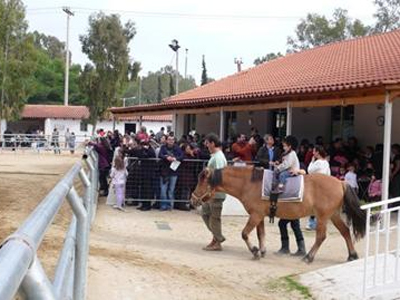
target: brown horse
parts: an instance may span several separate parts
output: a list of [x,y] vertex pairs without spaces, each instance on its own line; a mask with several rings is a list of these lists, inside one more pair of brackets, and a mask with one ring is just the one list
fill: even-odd
[[[365,236],[366,213],[360,208],[358,197],[352,188],[345,183],[331,176],[319,174],[304,175],[304,193],[302,202],[278,202],[276,216],[285,219],[297,219],[314,214],[317,219],[316,237],[315,242],[311,249],[303,259],[308,262],[312,262],[319,248],[326,237],[327,223],[329,218],[345,239],[349,254],[348,260],[358,259],[352,240],[349,228],[352,224],[353,233],[356,240]],[[227,167],[223,169],[213,171],[207,168],[200,173],[197,186],[191,197],[192,205],[197,205],[212,199],[215,192],[224,192],[240,200],[249,215],[249,219],[242,232],[242,237],[248,248],[255,258],[263,257],[266,253],[264,219],[270,213],[270,201],[262,200],[261,197],[263,169],[248,167]],[[249,239],[249,235],[256,226],[259,248],[252,245]],[[347,216],[347,222],[342,221],[341,212]]]

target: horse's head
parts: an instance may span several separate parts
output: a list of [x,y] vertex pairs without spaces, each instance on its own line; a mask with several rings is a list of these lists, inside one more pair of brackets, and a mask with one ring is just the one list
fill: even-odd
[[210,182],[213,175],[213,171],[209,168],[205,168],[199,175],[198,178],[198,182],[196,188],[193,192],[191,196],[191,202],[194,207],[201,205],[204,202],[206,202],[213,198],[214,190],[211,186]]

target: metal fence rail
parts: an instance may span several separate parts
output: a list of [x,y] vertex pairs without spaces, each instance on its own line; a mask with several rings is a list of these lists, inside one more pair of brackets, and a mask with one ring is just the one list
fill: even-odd
[[[3,241],[0,248],[0,299],[5,300],[12,299],[18,290],[28,299],[74,299],[78,300],[85,299],[87,270],[87,260],[89,245],[89,233],[91,222],[94,218],[97,202],[98,173],[97,166],[97,154],[93,151],[88,150],[86,162],[89,170],[89,176],[84,169],[82,162],[77,162],[44,199],[24,222],[17,231]],[[62,251],[58,261],[53,282],[52,284],[44,271],[37,255],[37,251],[45,234],[63,203],[67,199],[73,211],[73,217],[67,233]],[[78,176],[84,187],[83,199],[79,196],[73,185]]]
[[74,143],[70,145],[68,138],[64,135],[59,135],[55,141],[51,135],[35,134],[4,134],[0,136],[0,145],[2,151],[28,151],[30,150],[39,153],[45,151],[75,151],[79,149],[84,150],[84,146],[87,140],[92,137],[89,135],[74,135]]
[[[400,197],[392,199],[362,206],[361,208],[367,211],[366,233],[365,246],[363,288],[362,293],[364,298],[370,295],[377,295],[389,292],[393,288],[398,290],[400,282],[400,259]],[[374,220],[375,224],[371,225]]]

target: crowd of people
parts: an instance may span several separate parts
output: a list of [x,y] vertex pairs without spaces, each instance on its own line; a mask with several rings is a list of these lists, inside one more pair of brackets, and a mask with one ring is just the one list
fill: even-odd
[[[383,145],[360,147],[356,138],[352,137],[345,141],[339,138],[327,144],[321,136],[316,137],[314,144],[306,139],[299,141],[291,135],[282,140],[267,133],[263,138],[253,129],[249,137],[241,133],[233,139],[229,139],[226,143],[221,143],[216,135],[210,134],[203,136],[196,133],[185,135],[178,140],[172,131],[167,133],[163,127],[156,134],[147,132],[146,128],[142,126],[136,134],[123,135],[116,131],[98,130],[96,141],[88,143],[99,153],[100,188],[102,195],[110,197],[108,178],[110,178],[115,201],[107,200],[108,204],[114,204],[114,208],[124,211],[124,204],[137,205],[139,210],[146,211],[152,209],[169,210],[174,209],[191,210],[189,198],[197,183],[198,176],[205,166],[216,169],[226,165],[229,161],[242,164],[249,163],[268,169],[275,170],[276,178],[275,193],[281,193],[288,177],[303,174],[321,173],[344,181],[358,192],[360,197],[368,201],[380,201],[383,157]],[[202,217],[213,238],[203,249],[209,251],[220,251],[225,238],[222,234],[221,223],[221,213],[225,194],[217,193],[212,201],[202,206]],[[294,255],[305,255],[306,251],[299,220],[288,220],[280,219],[279,224],[282,245],[277,254],[290,254],[287,225],[290,224],[295,234],[298,250]],[[391,148],[392,156],[390,170],[390,197],[400,196],[400,145],[394,144]],[[306,229],[314,230],[316,226],[316,220],[311,216]]]
[[[143,125],[136,134],[127,134],[123,135],[116,130],[106,132],[101,129],[97,131],[97,141],[91,143],[99,154],[100,181],[102,194],[107,196],[109,190],[108,178],[116,156],[122,157],[125,161],[127,172],[124,198],[129,200],[127,204],[138,205],[138,208],[144,211],[154,208],[165,210],[176,208],[184,210],[190,210],[189,198],[197,182],[197,176],[206,164],[210,157],[210,153],[205,143],[205,136],[195,133],[184,135],[177,139],[173,132],[166,132],[163,127],[156,134],[152,132],[148,133]],[[359,196],[367,201],[379,199],[381,186],[383,155],[383,145],[360,147],[356,138],[352,137],[345,141],[339,138],[330,143],[325,142],[322,137],[318,135],[313,144],[306,139],[302,139],[291,156],[292,161],[295,154],[298,159],[300,169],[313,173],[322,164],[326,165],[322,173],[329,174],[347,182],[359,192]],[[281,161],[284,150],[282,140],[269,134],[261,137],[255,128],[248,137],[244,134],[240,134],[220,146],[227,160],[234,162],[247,162],[269,169],[286,167],[278,165]],[[400,196],[400,145],[394,144],[392,148],[392,159],[390,181],[390,197]],[[279,180],[281,189],[287,177],[292,175],[288,172],[283,172]]]

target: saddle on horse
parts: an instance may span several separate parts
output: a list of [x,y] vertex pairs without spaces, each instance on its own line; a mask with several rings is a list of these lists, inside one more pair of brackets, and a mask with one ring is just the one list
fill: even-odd
[[274,218],[277,208],[277,204],[278,200],[282,202],[301,202],[303,197],[304,183],[304,177],[300,175],[301,176],[293,176],[288,178],[284,187],[283,191],[277,192],[275,188],[274,178],[275,176],[274,172],[270,170],[264,170],[263,180],[262,187],[262,199],[266,200],[270,200],[270,213],[269,215],[270,219],[270,223],[274,223]]

